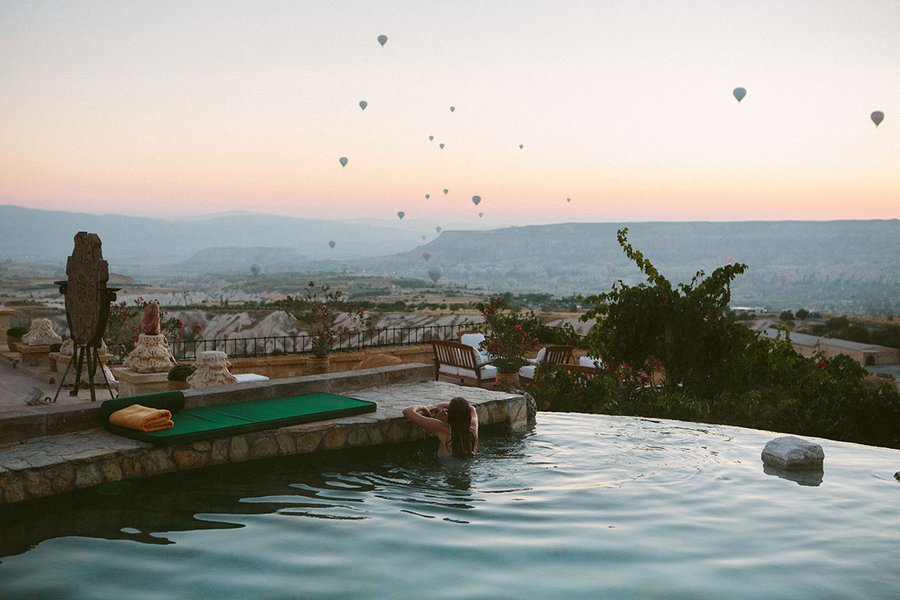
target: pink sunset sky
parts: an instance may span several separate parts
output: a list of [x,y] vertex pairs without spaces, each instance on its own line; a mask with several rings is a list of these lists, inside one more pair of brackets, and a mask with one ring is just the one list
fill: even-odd
[[[36,208],[168,217],[246,211],[332,219],[394,219],[401,209],[409,220],[437,220],[481,226],[576,221],[804,219],[877,219],[900,218],[900,1],[621,2],[0,2],[0,203]],[[748,91],[740,104],[731,93],[739,85]],[[869,116],[878,109],[886,116],[877,128]]]

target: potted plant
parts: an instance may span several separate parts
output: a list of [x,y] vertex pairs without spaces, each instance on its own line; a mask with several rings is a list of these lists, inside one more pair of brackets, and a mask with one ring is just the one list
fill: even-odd
[[17,326],[6,329],[7,344],[11,351],[14,345],[20,343],[24,335],[29,331],[26,327]]
[[475,304],[484,317],[485,333],[484,349],[491,355],[491,364],[497,367],[498,373],[497,386],[503,389],[512,389],[518,386],[518,369],[526,363],[525,354],[540,341],[533,334],[540,322],[531,311],[521,316],[510,309],[502,297],[494,297],[487,303]]
[[280,302],[280,309],[295,318],[309,337],[312,356],[310,362],[313,372],[327,372],[329,363],[328,358],[336,342],[340,337],[365,326],[365,315],[362,311],[346,302],[343,293],[333,290],[327,285],[317,285],[311,280],[306,287],[303,295],[291,296]]
[[176,390],[188,389],[189,386],[186,380],[190,375],[194,373],[195,369],[192,365],[182,363],[174,366],[168,371],[167,379],[170,383],[168,388]]

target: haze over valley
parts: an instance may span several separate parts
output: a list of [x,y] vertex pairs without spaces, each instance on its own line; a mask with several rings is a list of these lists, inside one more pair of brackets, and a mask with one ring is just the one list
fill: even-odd
[[288,293],[319,273],[421,280],[431,285],[429,274],[439,274],[436,288],[468,288],[517,293],[540,292],[560,296],[606,292],[617,279],[637,284],[641,277],[616,242],[616,231],[627,225],[631,242],[671,280],[686,282],[700,269],[707,273],[729,262],[744,262],[750,269],[733,283],[733,304],[760,306],[775,310],[805,308],[824,311],[894,316],[900,311],[900,220],[844,221],[565,223],[484,230],[431,230],[409,223],[391,226],[378,222],[319,221],[260,214],[214,216],[182,221],[35,210],[0,205],[0,279],[6,288],[34,274],[61,278],[74,234],[83,229],[99,233],[111,270],[137,284],[168,285],[180,290],[167,296],[169,304],[228,299],[235,301],[257,300],[269,293]]

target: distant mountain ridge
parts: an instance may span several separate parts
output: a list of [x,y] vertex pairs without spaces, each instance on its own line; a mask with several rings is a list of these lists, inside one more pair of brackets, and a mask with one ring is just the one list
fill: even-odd
[[[120,268],[117,263],[144,273],[148,266],[174,265],[187,259],[193,254],[210,248],[231,247],[277,247],[293,248],[293,252],[312,258],[335,256],[347,258],[390,254],[414,247],[420,240],[420,232],[400,227],[297,218],[253,213],[231,214],[181,220],[157,219],[110,214],[98,215],[73,212],[39,210],[9,205],[0,205],[0,260],[39,264],[63,264],[72,250],[74,235],[81,230],[100,234],[104,255],[114,268]],[[336,241],[335,249],[329,248],[328,241]]]
[[[708,273],[731,260],[748,264],[750,269],[733,283],[733,303],[878,314],[900,314],[900,220],[823,221],[565,223],[482,230],[444,230],[438,237],[423,245],[420,232],[377,225],[298,219],[268,215],[223,215],[201,220],[170,221],[111,215],[89,215],[0,206],[0,261],[64,264],[77,230],[99,232],[111,269],[138,278],[205,274],[247,274],[254,263],[267,273],[341,272],[427,279],[429,267],[441,266],[440,284],[468,285],[498,291],[590,294],[607,291],[616,280],[636,283],[643,278],[617,245],[616,232],[627,225],[630,241],[670,280],[686,282],[700,269]],[[336,240],[336,250],[329,249],[328,240]]]

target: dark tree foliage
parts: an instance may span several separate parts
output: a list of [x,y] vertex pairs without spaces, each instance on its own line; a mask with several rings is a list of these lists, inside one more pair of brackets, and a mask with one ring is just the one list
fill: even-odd
[[588,351],[603,358],[605,368],[592,376],[560,368],[552,369],[531,389],[541,409],[665,418],[742,426],[900,448],[900,396],[892,382],[872,380],[858,363],[846,356],[806,358],[793,349],[786,330],[775,340],[760,337],[730,317],[727,310],[732,279],[747,268],[738,264],[717,269],[706,279],[699,272],[690,283],[673,287],[627,240],[627,230],[619,230],[619,244],[647,277],[647,282],[633,287],[618,282],[610,292],[587,299],[596,305],[583,317],[599,319],[587,337]]
[[618,280],[610,292],[589,297],[584,301],[595,306],[583,315],[582,320],[597,318],[597,323],[586,337],[586,345],[592,355],[601,356],[613,370],[623,369],[649,380],[660,381],[668,387],[688,385],[697,390],[714,390],[722,377],[733,371],[735,360],[747,345],[754,342],[755,336],[745,327],[736,322],[728,310],[731,281],[748,267],[739,263],[718,268],[706,278],[700,270],[689,283],[673,286],[639,251],[634,249],[627,240],[627,227],[618,231],[618,240],[625,253],[646,276],[647,282],[632,287]]

